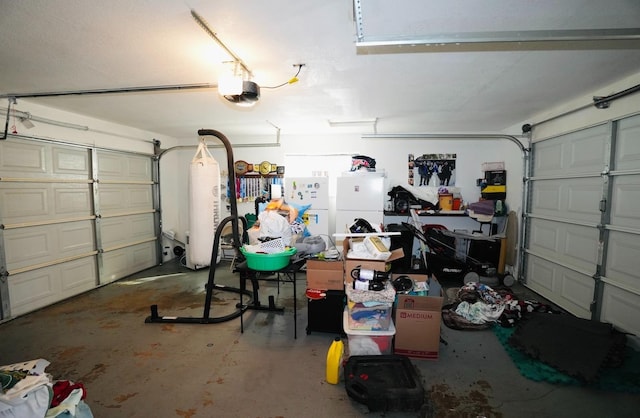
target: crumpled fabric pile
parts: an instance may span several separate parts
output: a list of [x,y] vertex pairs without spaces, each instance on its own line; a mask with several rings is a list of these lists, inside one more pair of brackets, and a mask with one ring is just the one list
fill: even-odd
[[497,322],[504,310],[505,306],[505,301],[501,295],[490,287],[482,283],[474,282],[469,282],[458,290],[458,299],[461,300],[455,310],[456,313],[472,323],[477,324],[482,324],[490,322]]
[[0,417],[26,417],[61,418],[65,417],[78,418],[93,418],[90,408],[84,401],[86,397],[86,391],[82,383],[76,383],[65,380],[54,381],[51,376],[44,370],[51,363],[43,358],[29,361],[0,366]]
[[520,300],[508,289],[502,289],[496,290],[485,284],[476,282],[469,282],[459,289],[456,295],[456,302],[442,307],[443,321],[449,328],[463,330],[480,330],[489,328],[497,324],[503,327],[515,327],[525,315],[536,312],[559,313],[550,306],[533,300]]

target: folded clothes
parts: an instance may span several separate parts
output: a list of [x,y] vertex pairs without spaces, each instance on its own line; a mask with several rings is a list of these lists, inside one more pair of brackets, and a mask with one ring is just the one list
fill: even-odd
[[472,210],[475,214],[482,215],[494,215],[495,209],[495,205],[494,201],[490,200],[482,200],[468,205],[468,209]]
[[393,303],[378,303],[373,306],[368,306],[363,303],[358,303],[348,300],[347,303],[349,325],[352,330],[388,330],[391,321],[392,309]]
[[370,302],[387,303],[393,303],[395,300],[396,293],[395,289],[391,283],[387,281],[384,289],[379,291],[365,290],[353,289],[351,284],[349,283],[345,287],[347,298],[352,301],[358,303]]

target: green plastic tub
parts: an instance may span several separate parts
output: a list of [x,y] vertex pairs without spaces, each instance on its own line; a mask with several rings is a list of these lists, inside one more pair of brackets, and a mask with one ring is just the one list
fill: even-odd
[[243,248],[241,246],[240,250],[247,260],[247,266],[251,269],[261,271],[277,271],[289,265],[290,257],[296,253],[297,249],[294,247],[290,247],[283,252],[270,254],[264,253],[254,253],[248,252]]

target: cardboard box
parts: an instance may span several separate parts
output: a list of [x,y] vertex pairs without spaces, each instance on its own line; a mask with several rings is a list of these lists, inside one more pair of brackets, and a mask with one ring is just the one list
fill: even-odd
[[441,310],[443,301],[443,297],[404,295],[399,295],[394,321],[396,330],[394,346],[395,354],[424,359],[438,359],[440,343]]
[[334,261],[307,260],[306,265],[306,270],[307,288],[327,290],[344,290],[344,274],[343,269],[344,265],[342,260]]
[[365,246],[373,258],[379,260],[385,260],[389,258],[391,254],[389,250],[382,242],[379,237],[375,236],[371,236],[369,237],[365,237],[364,242]]
[[404,252],[401,247],[390,252],[390,256],[385,260],[364,259],[348,258],[348,256],[350,245],[350,241],[347,237],[343,242],[344,273],[344,282],[348,284],[352,282],[351,271],[359,266],[364,269],[370,269],[383,272],[387,271],[387,264],[393,261],[404,257]]

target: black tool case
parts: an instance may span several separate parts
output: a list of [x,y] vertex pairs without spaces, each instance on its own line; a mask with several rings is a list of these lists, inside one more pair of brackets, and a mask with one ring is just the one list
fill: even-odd
[[420,378],[415,368],[408,357],[396,355],[366,355],[366,356],[350,356],[344,367],[345,385],[348,396],[354,400],[367,406],[370,411],[392,411],[419,410],[425,402],[425,392]]

